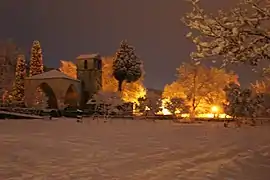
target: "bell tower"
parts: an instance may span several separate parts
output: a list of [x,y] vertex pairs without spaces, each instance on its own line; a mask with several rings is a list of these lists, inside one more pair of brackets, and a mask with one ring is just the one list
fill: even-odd
[[81,106],[85,106],[88,100],[96,93],[100,90],[102,89],[102,65],[101,56],[98,54],[90,54],[86,55],[81,55],[76,58],[77,74],[78,79],[81,81],[81,91],[82,89],[81,96]]

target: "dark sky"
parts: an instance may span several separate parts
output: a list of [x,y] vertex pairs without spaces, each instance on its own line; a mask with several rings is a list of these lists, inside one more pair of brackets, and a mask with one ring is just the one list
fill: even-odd
[[[121,40],[126,39],[136,48],[138,55],[142,58],[146,72],[145,83],[147,87],[162,89],[165,84],[170,83],[175,79],[176,68],[183,62],[189,60],[189,54],[194,48],[191,42],[184,37],[188,30],[180,20],[183,15],[191,9],[185,0],[82,0],[0,0],[0,39],[4,40],[10,37],[28,53],[33,40],[40,40],[44,53],[44,64],[55,67],[59,67],[59,60],[74,60],[79,54],[94,53],[98,52],[103,56],[114,54]],[[208,9],[213,10],[220,8],[230,8],[235,0],[218,1],[216,0],[203,0],[209,4],[204,4]],[[250,79],[245,77],[242,82],[248,82]]]

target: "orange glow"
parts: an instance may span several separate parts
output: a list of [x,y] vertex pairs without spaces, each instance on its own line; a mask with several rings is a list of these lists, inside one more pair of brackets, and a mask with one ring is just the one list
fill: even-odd
[[157,113],[159,115],[171,115],[172,114],[168,109],[161,107],[162,110]]
[[125,84],[124,87],[126,84],[127,89],[122,92],[122,97],[123,101],[128,102],[133,102],[139,104],[138,99],[142,97],[145,97],[146,93],[146,89],[142,86],[143,85],[137,82],[136,82],[134,83]]
[[[196,118],[215,118],[215,114],[209,113],[205,113],[207,114],[199,114],[194,117]],[[218,118],[225,119],[226,118],[230,118],[232,117],[228,115],[223,113],[224,114],[218,114]],[[180,117],[186,118],[190,117],[190,114],[181,114]]]
[[171,112],[167,109],[166,110],[165,105],[168,101],[169,102],[171,101],[168,99],[162,99],[162,104],[160,108],[161,108],[161,112],[160,110],[157,114],[162,115],[170,115],[173,113]]
[[[226,118],[230,118],[232,117],[228,115],[223,113],[217,114],[217,113],[222,111],[222,109],[218,106],[212,106],[211,108],[211,112],[213,113],[204,113],[198,114],[194,117],[197,118],[217,118],[215,117],[223,119]],[[161,108],[162,110],[156,114],[163,115],[170,115],[173,113],[169,111],[169,110],[165,108],[165,104],[170,101],[168,100],[170,99],[162,99],[162,104]],[[190,116],[190,114],[180,114],[180,113],[177,109],[175,113],[176,114],[181,117],[185,118],[189,118]]]
[[[138,98],[145,97],[146,93],[146,89],[144,87],[142,82],[143,78],[140,78],[137,82],[131,83],[126,83],[124,82],[123,86],[122,99],[126,102],[133,102],[138,104]],[[113,57],[103,57],[102,60],[103,65],[102,72],[103,70],[102,81],[102,85],[103,91],[108,92],[117,92],[118,83],[117,82],[114,78],[112,74],[112,69]],[[59,70],[64,73],[68,76],[77,79],[77,70],[76,66],[73,62],[69,61],[65,61],[61,60],[60,62],[61,64]]]
[[6,102],[8,100],[9,96],[9,92],[6,90],[5,90],[2,96],[2,102]]
[[215,114],[218,113],[220,108],[217,106],[212,106],[211,108],[211,112]]
[[[230,72],[228,72],[224,69],[210,68],[205,67],[207,66],[195,66],[191,63],[187,63],[180,66],[177,70],[178,79],[172,83],[165,86],[163,91],[162,97],[167,99],[178,98],[185,100],[186,105],[190,106],[190,113],[192,110],[192,114],[211,113],[216,115],[216,117],[223,112],[222,107],[217,106],[213,106],[210,102],[215,102],[214,105],[218,105],[223,104],[226,100],[226,95],[223,90],[226,85],[232,82],[239,84],[238,80],[238,76]],[[201,115],[199,116],[212,117],[212,114],[206,115]],[[191,92],[190,89],[194,89],[195,92]]]
[[[109,56],[107,57],[102,57],[102,61],[103,65],[102,70],[102,85],[103,91],[108,92],[117,92],[118,88],[118,84],[117,80],[113,77],[113,67],[112,69],[113,61],[113,56]],[[139,80],[133,83],[128,83],[124,82],[123,84],[122,99],[126,102],[132,102],[138,104],[139,104],[138,99],[146,96],[146,90],[143,85],[143,78],[142,76]]]
[[68,76],[72,78],[77,79],[77,69],[76,65],[72,62],[70,61],[66,61],[60,60],[61,65],[60,66],[59,70]]

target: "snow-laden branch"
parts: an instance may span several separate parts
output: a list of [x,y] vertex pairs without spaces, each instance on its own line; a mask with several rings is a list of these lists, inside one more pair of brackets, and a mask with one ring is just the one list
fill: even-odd
[[222,56],[224,59],[223,63],[225,65],[229,63],[246,63],[255,66],[262,60],[270,60],[270,30],[269,26],[270,20],[270,1],[266,0],[244,0],[239,3],[237,7],[228,12],[220,11],[215,15],[207,13],[199,6],[199,0],[190,0],[191,4],[193,8],[191,12],[187,13],[182,22],[192,30],[187,35],[197,47],[197,51],[192,53],[191,56],[193,59],[198,60],[205,58],[217,56]]

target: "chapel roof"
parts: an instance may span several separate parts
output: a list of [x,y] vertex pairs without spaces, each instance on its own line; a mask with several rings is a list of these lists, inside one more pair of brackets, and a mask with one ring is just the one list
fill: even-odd
[[100,58],[100,55],[97,53],[93,54],[84,54],[80,55],[75,59],[89,59]]
[[47,79],[67,79],[76,81],[80,81],[78,79],[74,79],[74,78],[68,76],[62,72],[59,71],[54,69],[55,70],[51,70],[37,75],[35,75],[31,77],[27,77],[26,79],[34,80]]

